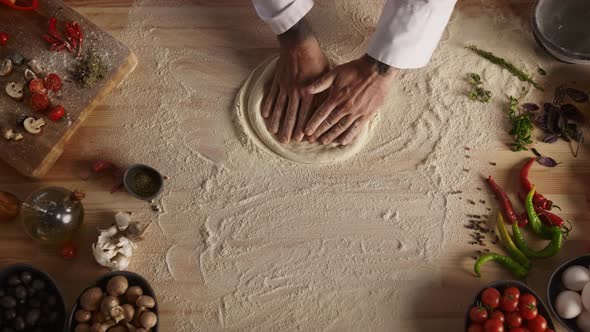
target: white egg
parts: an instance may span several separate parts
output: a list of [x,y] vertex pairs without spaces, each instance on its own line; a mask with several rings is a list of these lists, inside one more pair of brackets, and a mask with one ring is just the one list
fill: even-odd
[[583,311],[582,302],[581,298],[579,294],[573,291],[566,290],[558,294],[555,301],[555,307],[557,312],[560,317],[567,319],[571,319],[576,317]]
[[584,310],[578,317],[576,321],[578,328],[583,332],[590,332],[590,311],[586,310]]
[[587,284],[586,284],[582,291],[582,295],[581,297],[583,304],[586,309],[590,311],[590,283],[589,283]]
[[581,291],[586,284],[590,282],[590,270],[584,266],[575,265],[567,268],[562,274],[562,281],[565,287],[570,290],[575,291]]

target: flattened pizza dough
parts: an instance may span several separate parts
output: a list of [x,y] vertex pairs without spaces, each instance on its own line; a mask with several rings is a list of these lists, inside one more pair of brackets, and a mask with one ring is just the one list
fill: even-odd
[[337,162],[345,160],[354,156],[364,147],[370,137],[370,133],[376,122],[378,117],[374,117],[361,131],[355,140],[346,146],[335,143],[324,145],[318,143],[300,142],[291,142],[287,144],[280,143],[274,135],[267,130],[264,119],[261,114],[260,109],[264,93],[264,84],[272,79],[273,70],[278,58],[275,57],[265,61],[252,72],[240,90],[236,98],[236,109],[247,133],[254,140],[282,157],[295,162],[309,164],[320,164]]

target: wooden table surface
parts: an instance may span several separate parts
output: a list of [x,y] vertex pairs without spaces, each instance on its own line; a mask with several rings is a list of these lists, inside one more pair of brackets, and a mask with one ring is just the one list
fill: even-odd
[[[82,236],[76,242],[85,244],[75,261],[66,261],[60,258],[55,249],[38,246],[27,238],[18,225],[0,225],[0,267],[17,262],[28,263],[42,268],[54,276],[64,292],[70,306],[83,287],[107,271],[94,263],[88,244],[96,238],[96,227],[107,225],[114,211],[123,210],[137,211],[147,208],[144,203],[124,195],[112,195],[108,193],[108,181],[88,182],[80,179],[80,170],[88,166],[87,161],[108,154],[109,148],[93,143],[121,128],[125,120],[125,111],[135,106],[122,104],[112,104],[108,100],[94,111],[65,148],[64,154],[44,181],[31,180],[20,175],[8,166],[0,164],[0,189],[15,193],[24,199],[32,190],[49,185],[58,185],[70,188],[80,187],[89,193],[85,203],[87,214]],[[486,266],[484,279],[476,279],[469,273],[473,249],[463,242],[448,244],[438,264],[443,277],[434,284],[423,289],[422,293],[416,295],[416,308],[409,308],[415,331],[457,331],[462,328],[463,316],[469,302],[480,287],[496,279],[510,277],[502,270]],[[546,280],[551,271],[560,261],[589,251],[590,218],[586,212],[589,198],[586,185],[590,177],[590,151],[584,147],[580,158],[575,159],[556,147],[548,147],[545,152],[558,157],[569,166],[548,170],[535,169],[532,174],[545,193],[560,200],[568,218],[576,221],[576,229],[559,257],[537,264],[528,283],[544,297]],[[228,54],[240,53],[240,65],[246,73],[264,58],[276,52],[276,44],[271,34],[261,36],[254,42],[250,38],[233,39],[234,45],[222,41],[229,34],[240,34],[244,23],[257,19],[249,1],[243,0],[148,1],[141,4],[150,7],[154,16],[170,7],[191,4],[213,13],[229,24],[222,29],[213,29],[197,21],[182,32],[200,39],[198,43],[190,47],[215,48]],[[101,27],[118,37],[122,34],[127,23],[131,0],[71,0],[66,2]],[[506,150],[493,151],[498,165],[493,171],[500,183],[507,183],[523,157]],[[160,294],[163,300],[161,304],[161,331],[174,331],[177,310],[183,310],[183,315],[198,314],[199,306],[180,308],[164,294]],[[512,1],[494,1],[504,11],[515,14],[526,26],[531,0]],[[182,40],[175,40],[178,29],[162,29],[162,33],[168,36],[167,42],[175,47],[183,47]],[[165,255],[148,243],[142,243],[142,251],[156,258]],[[238,86],[227,76],[219,79],[228,81],[210,88],[226,90],[225,86],[233,87],[228,91],[237,91]],[[456,10],[480,6],[482,2],[477,0],[466,0],[459,3]],[[142,49],[134,49],[140,62],[137,72],[142,72]],[[480,152],[471,157],[486,160],[486,153]],[[157,293],[167,280],[153,284]],[[212,155],[223,146],[208,146]],[[198,73],[207,69],[197,66],[193,70]],[[149,40],[144,47],[148,47],[155,41]],[[129,89],[125,82],[119,89]],[[486,2],[485,6],[492,6],[491,2]]]

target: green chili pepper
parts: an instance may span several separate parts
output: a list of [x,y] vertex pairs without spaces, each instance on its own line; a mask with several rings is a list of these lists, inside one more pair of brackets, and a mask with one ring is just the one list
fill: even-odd
[[494,253],[489,253],[479,257],[475,263],[474,267],[474,271],[477,277],[481,277],[480,270],[481,266],[489,261],[495,261],[499,263],[505,267],[510,270],[513,275],[520,279],[524,279],[528,273],[528,269],[524,267],[512,258]]
[[552,234],[551,241],[546,247],[539,251],[536,251],[528,247],[523,235],[520,230],[519,226],[516,223],[512,225],[514,240],[517,246],[527,257],[532,258],[547,258],[553,256],[561,249],[563,242],[563,236],[562,232],[559,228],[554,226],[550,228],[551,234]]
[[501,214],[502,213],[498,213],[497,224],[499,236],[500,239],[505,248],[508,252],[515,260],[526,268],[530,268],[530,262],[526,255],[520,250],[518,248],[513,241],[507,229],[503,218]]
[[534,203],[533,205],[533,200],[535,193],[535,186],[533,185],[525,200],[525,206],[530,226],[534,233],[546,239],[552,239],[553,234],[550,227],[543,224],[535,210]]

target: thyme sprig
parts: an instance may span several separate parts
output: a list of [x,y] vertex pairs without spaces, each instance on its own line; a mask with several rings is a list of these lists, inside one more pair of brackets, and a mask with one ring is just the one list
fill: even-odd
[[514,142],[510,144],[514,152],[519,151],[528,150],[527,145],[532,143],[532,133],[534,128],[532,122],[528,113],[519,109],[519,99],[509,95],[509,111],[508,115],[512,125],[512,127],[509,134],[514,137]]
[[471,100],[478,101],[484,103],[488,103],[491,98],[491,91],[483,89],[483,83],[479,74],[475,73],[469,73],[469,82],[471,86],[471,90],[469,92],[468,96]]
[[536,82],[533,78],[521,69],[517,67],[513,64],[504,59],[497,56],[490,52],[480,49],[473,45],[465,47],[468,49],[493,63],[498,65],[507,70],[513,75],[522,81],[530,83],[532,86],[541,91],[544,91],[540,84]]

